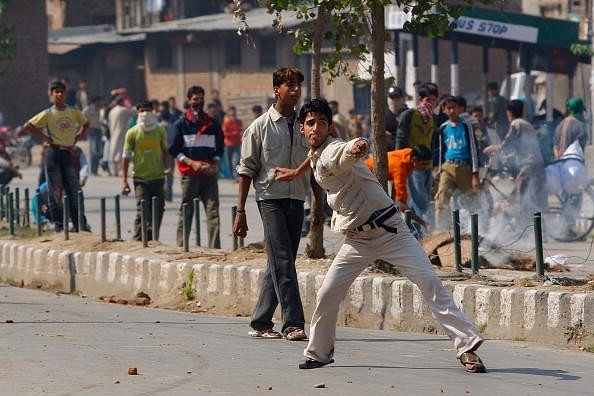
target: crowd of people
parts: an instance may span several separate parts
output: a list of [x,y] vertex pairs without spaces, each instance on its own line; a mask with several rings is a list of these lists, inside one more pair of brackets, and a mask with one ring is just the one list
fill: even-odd
[[[369,157],[369,131],[354,110],[342,116],[338,101],[311,100],[298,109],[304,75],[297,67],[282,67],[272,74],[272,86],[275,102],[266,110],[256,105],[252,109],[254,119],[245,125],[232,105],[224,111],[218,91],[214,89],[207,105],[203,86],[188,87],[184,109],[179,109],[173,96],[164,101],[142,100],[133,107],[125,89],[112,90],[109,100],[89,94],[84,82],[74,92],[62,78],[50,81],[49,90],[53,104],[28,120],[22,129],[44,144],[43,168],[39,191],[45,191],[45,214],[59,233],[65,227],[61,197],[68,196],[73,231],[90,230],[89,224],[77,224],[77,197],[88,176],[81,173],[83,167],[96,177],[100,169],[111,176],[121,177],[121,194],[128,195],[134,190],[137,207],[133,239],[141,241],[145,229],[149,238],[158,234],[166,200],[171,202],[174,168],[180,176],[181,195],[177,236],[178,247],[188,241],[195,197],[205,208],[209,248],[220,248],[220,229],[218,179],[223,176],[236,180],[238,188],[233,234],[244,238],[249,231],[245,209],[251,185],[255,190],[255,198],[263,225],[268,260],[258,300],[251,316],[249,336],[268,339],[309,340],[300,369],[318,368],[334,362],[335,327],[340,303],[357,275],[374,260],[381,259],[398,268],[419,287],[430,308],[455,345],[456,356],[468,372],[485,372],[485,365],[475,352],[484,340],[476,328],[457,307],[433,271],[418,241],[425,233],[450,227],[448,211],[453,193],[471,194],[479,188],[479,169],[493,152],[504,152],[515,179],[514,195],[523,213],[532,213],[544,206],[545,163],[562,157],[569,147],[576,144],[583,149],[588,136],[583,116],[585,106],[580,98],[567,99],[565,117],[559,121],[547,152],[532,124],[523,118],[524,102],[500,97],[496,83],[487,85],[489,99],[484,108],[475,105],[468,110],[464,96],[440,95],[436,83],[419,83],[415,89],[416,104],[409,109],[405,90],[394,85],[387,91],[385,132],[389,175],[393,188],[387,194],[373,175],[374,159]],[[331,229],[345,234],[345,241],[332,264],[321,287],[311,322],[311,338],[305,333],[305,321],[295,264],[306,212],[305,205],[309,193],[332,209]],[[309,219],[315,224],[325,221],[324,205],[316,205]],[[90,157],[88,167],[77,140],[88,138]],[[400,212],[410,209],[415,228],[404,227]],[[274,330],[273,316],[279,304],[282,313],[280,331]],[[568,204],[579,205],[579,192],[567,193]],[[141,222],[142,204],[150,215],[145,228]]]
[[[515,216],[520,224],[530,224],[532,214],[546,209],[547,196],[545,168],[552,162],[559,160],[570,145],[575,141],[583,151],[588,135],[583,115],[585,107],[581,98],[569,98],[566,103],[565,116],[554,116],[550,135],[547,128],[538,128],[538,121],[525,119],[526,109],[522,100],[509,100],[499,94],[498,83],[490,82],[486,88],[488,99],[485,107],[477,105],[468,108],[466,99],[462,96],[439,95],[438,88],[434,83],[419,84],[416,106],[409,108],[406,104],[407,95],[401,87],[390,87],[387,94],[386,121],[386,135],[388,150],[388,168],[394,188],[391,193],[401,210],[411,210],[416,234],[420,238],[432,232],[450,229],[451,221],[452,198],[455,194],[467,196],[470,200],[479,198],[478,191],[480,187],[479,172],[482,167],[490,164],[490,157],[497,153],[497,164],[505,169],[515,179],[511,200]],[[564,194],[564,205],[579,205],[579,197],[573,194]],[[431,160],[426,167],[422,162],[421,152],[432,152]],[[569,219],[562,233],[572,235],[572,220]],[[368,166],[373,167],[373,160],[368,160]],[[408,178],[406,183],[402,182],[404,175]]]

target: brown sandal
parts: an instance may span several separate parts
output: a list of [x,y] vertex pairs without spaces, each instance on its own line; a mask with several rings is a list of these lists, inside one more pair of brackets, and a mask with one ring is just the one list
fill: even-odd
[[[467,372],[474,373],[486,373],[486,368],[481,359],[473,352],[464,352],[459,358],[461,363],[465,368]],[[468,366],[471,365],[471,367]]]

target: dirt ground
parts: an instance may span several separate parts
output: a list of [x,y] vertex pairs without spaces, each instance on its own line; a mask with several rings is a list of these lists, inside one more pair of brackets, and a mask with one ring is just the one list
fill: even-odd
[[[102,243],[100,236],[90,233],[71,233],[66,241],[63,234],[51,234],[21,241],[26,244],[58,250],[83,252],[88,251],[117,251],[141,257],[156,258],[169,262],[179,262],[214,263],[222,265],[246,265],[264,269],[266,265],[266,253],[262,244],[255,244],[230,252],[202,247],[191,246],[188,253],[181,248],[150,241],[147,247],[136,241],[119,241],[109,240]],[[548,289],[572,292],[594,292],[594,277],[574,279],[565,267],[547,268],[547,272],[555,272],[555,277],[559,284],[555,286],[549,282],[537,279],[531,263],[521,263],[504,269],[490,269],[483,266],[477,275],[472,276],[467,268],[462,273],[450,266],[433,266],[439,277],[444,280],[476,283],[493,286]],[[170,297],[159,301],[158,306],[162,308],[198,312],[209,312],[208,308],[198,306],[184,299],[180,290],[173,290]],[[332,257],[320,259],[310,259],[301,255],[297,258],[296,265],[298,271],[325,273],[331,264]],[[398,276],[398,274],[382,272],[379,265],[375,268],[369,267],[366,271],[377,276]],[[425,248],[429,255],[431,250],[437,245],[432,242]],[[118,302],[118,296],[114,296],[111,302]],[[463,246],[463,255],[467,253]],[[126,299],[131,296],[119,296]],[[225,314],[218,311],[217,314]]]

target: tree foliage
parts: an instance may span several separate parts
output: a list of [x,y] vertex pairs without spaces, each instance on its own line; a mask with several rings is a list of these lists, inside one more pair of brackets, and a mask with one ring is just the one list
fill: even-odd
[[[16,42],[14,36],[14,27],[5,23],[2,21],[0,21],[0,63],[13,58],[16,54]],[[2,16],[3,12],[10,2],[10,0],[0,0],[0,17]]]
[[[260,4],[265,5],[270,13],[276,15],[273,24],[278,31],[284,30],[281,11],[295,11],[297,19],[304,21],[296,27],[287,29],[287,33],[295,38],[294,53],[301,54],[311,52],[316,32],[313,22],[317,17],[318,9],[324,9],[327,15],[327,22],[323,31],[324,49],[322,60],[323,72],[329,76],[329,83],[336,77],[346,75],[352,79],[356,76],[355,71],[350,70],[346,60],[353,58],[363,62],[370,53],[370,42],[372,35],[371,6],[382,6],[395,5],[411,17],[403,26],[403,31],[423,33],[431,37],[439,37],[449,30],[455,28],[454,19],[458,18],[464,9],[473,6],[473,0],[465,0],[453,5],[443,0],[423,0],[419,1],[399,0],[261,0]],[[483,3],[491,3],[495,0],[479,0]],[[388,41],[390,37],[385,33],[384,41]]]

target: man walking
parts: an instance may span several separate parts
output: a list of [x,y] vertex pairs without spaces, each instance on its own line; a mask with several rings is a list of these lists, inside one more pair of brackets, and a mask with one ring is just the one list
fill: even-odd
[[[252,180],[256,193],[256,199],[263,225],[268,261],[259,297],[253,312],[250,324],[253,330],[249,332],[249,336],[261,338],[280,338],[284,337],[288,340],[301,340],[307,338],[304,328],[305,321],[295,265],[296,258],[304,216],[304,203],[310,177],[309,166],[306,161],[307,144],[302,135],[298,133],[295,107],[300,99],[301,87],[304,77],[299,68],[287,67],[276,70],[273,75],[273,90],[277,101],[264,114],[251,123],[243,134],[240,163],[237,168],[239,176],[239,186],[237,210],[233,231],[236,236],[246,237],[248,229],[245,210],[245,204]],[[288,182],[276,182],[275,177],[277,167],[297,168],[304,163],[301,174]],[[273,315],[279,303],[281,307],[282,326],[280,333],[274,330]]]

